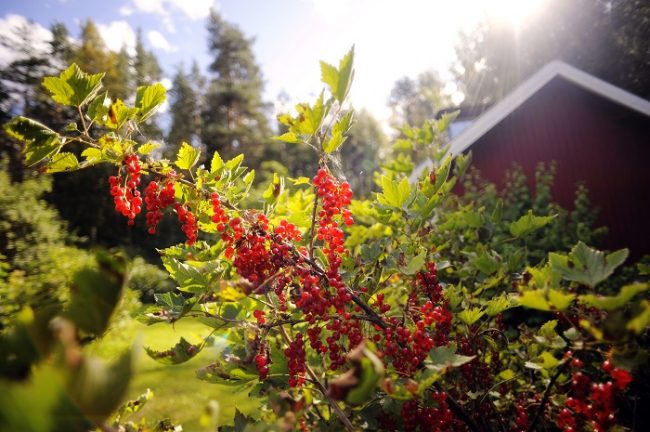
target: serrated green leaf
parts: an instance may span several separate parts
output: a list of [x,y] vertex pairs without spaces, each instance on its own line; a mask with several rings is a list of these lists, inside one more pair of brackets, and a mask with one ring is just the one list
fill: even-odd
[[353,66],[354,60],[354,46],[352,46],[349,52],[340,60],[338,70],[337,90],[335,95],[339,102],[343,102],[347,96],[349,90],[353,80],[354,72]]
[[143,155],[147,155],[159,147],[161,147],[159,143],[149,141],[149,142],[142,144],[137,150],[139,154]]
[[185,142],[183,142],[178,152],[176,161],[174,162],[177,167],[184,170],[189,170],[195,166],[198,162],[200,157],[200,151],[196,149],[189,144]]
[[162,257],[163,264],[172,278],[179,284],[179,288],[180,290],[193,293],[202,292],[207,289],[208,281],[207,277],[203,274],[195,267],[189,264],[180,261],[174,258],[166,257]]
[[462,321],[466,324],[471,326],[479,320],[485,313],[481,308],[469,308],[471,309],[466,309],[460,312],[457,316]]
[[401,208],[409,197],[411,191],[411,187],[407,178],[403,178],[398,184],[392,177],[386,176],[381,176],[380,182],[382,189],[382,193],[378,197],[379,203],[399,208]]
[[102,159],[102,151],[96,148],[89,147],[84,150],[81,154],[81,156],[85,158],[85,162],[92,164],[98,162]]
[[210,172],[212,173],[216,173],[221,169],[222,169],[224,165],[224,161],[223,160],[218,152],[219,151],[215,151],[212,158],[210,168]]
[[80,329],[89,334],[100,335],[106,331],[110,319],[122,295],[126,271],[126,265],[123,258],[111,256],[103,252],[96,255],[99,266],[98,270],[87,268],[75,273],[71,290],[71,298],[63,315],[72,322]]
[[540,327],[534,339],[541,344],[557,349],[561,349],[566,347],[566,342],[557,334],[556,329],[558,322],[557,320],[550,320]]
[[90,120],[100,122],[98,123],[103,123],[108,113],[109,108],[111,104],[111,100],[108,96],[108,92],[104,92],[106,93],[101,94],[93,99],[88,106],[86,113],[87,116]]
[[277,173],[274,173],[272,181],[263,193],[262,196],[263,198],[268,204],[272,204],[276,202],[278,198],[281,194],[284,188],[284,179],[280,177]]
[[417,255],[411,258],[408,263],[404,266],[400,266],[399,269],[403,274],[408,275],[413,275],[420,271],[424,266],[427,253],[426,251],[422,251]]
[[232,172],[238,169],[243,161],[244,157],[244,154],[239,154],[225,163],[225,169]]
[[49,162],[46,167],[46,172],[51,173],[64,172],[71,171],[75,170],[79,168],[79,163],[76,157],[73,153],[61,152],[53,156]]
[[608,278],[614,271],[618,267],[624,262],[629,253],[628,249],[622,249],[608,254],[589,247],[580,241],[571,251],[568,255],[553,253],[549,254],[549,262],[553,271],[558,273],[564,279],[581,283],[593,288],[599,283]]
[[101,81],[104,75],[103,73],[91,75],[84,72],[74,63],[73,63],[57,77],[46,77],[43,81],[43,86],[47,89],[54,100],[62,105],[75,106],[82,106],[94,98],[101,89],[102,85]]
[[523,237],[547,225],[556,217],[555,215],[549,216],[535,216],[530,209],[527,214],[521,217],[517,221],[510,223],[510,233],[516,237]]
[[272,137],[273,140],[282,141],[288,143],[296,144],[300,144],[304,142],[304,141],[297,136],[294,132],[287,132],[281,135]]
[[514,306],[513,302],[504,294],[502,294],[489,300],[486,305],[485,311],[488,316],[494,316]]
[[643,333],[650,325],[650,301],[644,300],[642,304],[642,312],[638,314],[632,319],[627,323],[627,329],[637,334]]
[[21,116],[17,116],[7,123],[4,127],[8,135],[20,141],[25,144],[25,149],[26,165],[31,166],[39,162],[45,158],[51,156],[59,151],[62,145],[59,135],[48,127],[36,121]]
[[108,127],[115,130],[121,129],[127,121],[134,119],[138,112],[138,108],[126,106],[122,100],[118,99],[109,106],[107,120],[104,124]]
[[321,72],[321,81],[328,86],[332,95],[336,97],[338,90],[339,73],[336,67],[325,62],[321,60],[320,64]]
[[574,294],[569,294],[553,289],[546,290],[542,289],[535,290],[528,290],[524,291],[519,299],[519,303],[520,305],[528,308],[549,311],[560,311],[566,309],[577,296]]
[[458,367],[471,361],[476,357],[474,356],[467,356],[456,354],[454,347],[434,347],[429,353],[429,357],[433,364],[427,364],[427,367],[436,371],[442,371],[448,368]]
[[161,83],[157,83],[147,86],[143,86],[137,87],[135,105],[139,110],[139,117],[138,115],[139,122],[143,122],[150,118],[162,105],[166,99],[166,88]]
[[617,309],[625,305],[639,293],[647,291],[650,287],[650,285],[646,283],[637,283],[624,286],[616,296],[602,296],[591,294],[583,295],[579,296],[579,301],[584,304],[604,310],[612,310]]
[[185,339],[182,336],[180,340],[176,345],[169,349],[164,351],[160,351],[154,350],[148,347],[144,348],[148,355],[153,359],[162,364],[173,365],[183,363],[191,359],[199,353],[203,347],[203,345],[195,345],[190,343]]

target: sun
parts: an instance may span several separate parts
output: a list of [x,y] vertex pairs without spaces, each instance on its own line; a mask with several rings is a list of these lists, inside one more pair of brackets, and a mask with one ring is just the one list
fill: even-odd
[[481,3],[487,15],[496,20],[518,27],[530,17],[540,10],[545,0],[489,0],[476,3]]

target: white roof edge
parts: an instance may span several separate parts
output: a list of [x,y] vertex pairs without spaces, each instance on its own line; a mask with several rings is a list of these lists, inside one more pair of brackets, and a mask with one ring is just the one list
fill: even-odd
[[561,61],[556,60],[547,64],[520,85],[499,102],[480,116],[470,125],[466,128],[451,142],[450,149],[451,154],[455,155],[460,154],[532,96],[555,77],[559,76],[573,83],[590,91],[645,115],[650,117],[650,102],[642,98],[604,81]]

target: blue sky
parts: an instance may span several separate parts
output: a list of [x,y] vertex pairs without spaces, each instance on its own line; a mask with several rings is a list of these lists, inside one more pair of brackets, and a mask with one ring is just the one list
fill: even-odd
[[[204,67],[209,61],[206,42],[205,17],[213,6],[229,21],[239,25],[245,34],[255,38],[254,51],[265,78],[265,100],[274,101],[282,90],[295,102],[310,98],[320,90],[319,59],[334,63],[355,43],[356,49],[356,77],[351,96],[352,102],[356,108],[367,108],[381,120],[387,120],[389,113],[385,103],[395,81],[404,76],[414,77],[425,70],[438,70],[445,76],[453,59],[456,35],[459,30],[471,28],[488,6],[490,11],[513,23],[531,13],[544,0],[243,0],[5,0],[0,3],[0,34],[4,34],[11,26],[24,17],[42,25],[42,34],[55,21],[66,23],[74,38],[79,35],[79,22],[91,17],[97,24],[108,46],[116,51],[124,44],[133,47],[136,29],[141,29],[146,46],[154,51],[165,71],[167,82],[182,61],[187,67],[195,58]],[[0,63],[7,54],[0,51]]]

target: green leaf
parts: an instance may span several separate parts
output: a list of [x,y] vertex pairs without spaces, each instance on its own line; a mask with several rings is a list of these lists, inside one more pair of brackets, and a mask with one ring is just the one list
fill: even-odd
[[69,302],[64,316],[71,320],[78,328],[89,334],[100,335],[104,333],[108,326],[109,321],[121,297],[126,273],[126,264],[123,258],[116,256],[112,256],[100,251],[96,256],[99,266],[98,270],[87,268],[76,273],[73,280]]
[[212,158],[210,168],[210,172],[212,173],[216,173],[223,168],[224,164],[224,162],[217,150],[215,151]]
[[275,136],[271,139],[281,141],[294,144],[300,144],[304,142],[304,140],[303,140],[296,135],[295,132],[287,132],[279,136]]
[[519,305],[529,308],[546,311],[558,311],[565,310],[577,296],[574,294],[566,294],[558,290],[552,289],[547,290],[543,289],[539,289],[535,290],[525,290],[519,299]]
[[111,100],[108,96],[107,92],[96,97],[90,102],[86,111],[86,115],[90,120],[100,122],[98,123],[103,123],[108,113],[109,108],[111,104]]
[[46,77],[43,81],[43,85],[49,92],[54,100],[62,105],[75,106],[82,106],[95,97],[101,89],[102,85],[101,81],[104,75],[103,73],[91,75],[84,72],[74,63],[73,63],[57,77]]
[[73,153],[63,152],[57,154],[53,156],[49,162],[46,167],[46,172],[51,173],[64,172],[71,171],[75,170],[79,168],[79,163],[76,157]]
[[650,324],[650,301],[644,300],[642,304],[643,310],[631,320],[627,323],[627,329],[637,334],[641,334],[647,329]]
[[324,144],[323,149],[325,153],[329,154],[337,150],[345,141],[347,137],[345,136],[348,132],[352,124],[353,111],[350,110],[338,121],[333,125],[331,136],[329,140]]
[[466,324],[471,326],[479,320],[486,312],[478,308],[471,308],[464,310],[458,314],[458,318]]
[[325,62],[321,60],[320,64],[321,70],[321,81],[328,86],[332,95],[336,96],[338,89],[339,73],[336,67]]
[[272,204],[276,202],[278,198],[281,194],[284,188],[284,178],[280,177],[277,173],[274,173],[272,181],[263,193],[262,197],[268,204]]
[[615,296],[602,296],[590,294],[579,296],[579,301],[589,306],[595,307],[604,310],[612,310],[617,309],[625,305],[639,293],[647,291],[650,287],[650,285],[646,283],[637,283],[635,284],[627,285],[621,288],[620,292]]
[[57,133],[40,123],[22,116],[17,116],[7,123],[4,127],[8,135],[20,141],[25,144],[26,165],[31,166],[52,155],[58,152],[62,146],[60,137]]
[[149,141],[149,142],[142,144],[137,150],[139,154],[143,155],[147,155],[149,154],[160,146],[160,144],[155,142]]
[[408,198],[411,191],[411,187],[407,178],[403,178],[398,184],[391,176],[382,176],[380,180],[382,188],[382,193],[377,197],[380,203],[394,207],[401,208]]
[[552,348],[559,349],[566,347],[566,342],[557,334],[556,329],[558,322],[557,320],[550,320],[540,327],[536,336],[535,335],[535,340],[541,344],[548,346]]
[[162,257],[163,264],[172,278],[178,283],[181,290],[192,293],[202,292],[207,289],[208,281],[205,275],[200,272],[197,268],[189,264],[180,261],[174,258],[166,257]]
[[178,152],[177,157],[175,164],[179,169],[189,170],[197,164],[199,160],[200,156],[200,151],[196,149],[189,144],[185,142],[183,142]]
[[400,266],[399,269],[403,274],[408,275],[413,275],[420,271],[424,265],[427,253],[425,249],[417,255],[410,259],[406,266]]
[[322,61],[320,62],[321,70],[321,81],[328,86],[331,93],[339,102],[344,102],[352,82],[354,74],[353,66],[354,56],[354,45],[347,54],[340,60],[338,69],[331,65]]
[[498,271],[501,267],[499,260],[497,259],[498,255],[494,256],[486,251],[484,250],[474,259],[472,260],[472,264],[482,273],[486,275],[490,275]]
[[85,158],[85,162],[91,164],[97,163],[97,162],[101,161],[103,154],[102,156],[102,151],[96,148],[89,147],[84,150],[81,154],[81,156]]
[[111,104],[108,110],[108,116],[105,125],[110,128],[115,130],[119,129],[128,121],[134,119],[138,112],[138,108],[126,106],[122,100],[118,99]]
[[471,361],[476,357],[474,356],[468,356],[460,355],[455,353],[455,348],[451,347],[434,347],[429,353],[429,357],[433,364],[427,364],[427,367],[436,371],[442,371],[451,368],[458,367]]
[[622,249],[609,254],[591,248],[582,242],[579,242],[571,251],[568,255],[553,253],[549,254],[549,262],[553,271],[559,273],[563,279],[577,282],[593,288],[599,283],[608,278],[614,271],[618,267],[624,262],[629,253],[628,249]]
[[527,214],[521,217],[517,221],[510,223],[510,232],[513,236],[521,238],[549,224],[557,215],[547,216],[535,216],[530,209]]
[[343,102],[347,96],[349,90],[353,80],[354,72],[353,66],[354,60],[354,46],[352,46],[350,50],[339,62],[338,75],[337,90],[335,95],[339,102]]
[[497,315],[502,312],[515,306],[511,300],[506,295],[502,293],[502,294],[489,300],[487,303],[485,311],[488,316],[493,316]]
[[143,122],[150,118],[162,105],[166,99],[166,88],[160,83],[156,83],[148,86],[141,86],[137,88],[135,105],[139,110],[139,122]]
[[173,365],[183,363],[189,360],[198,354],[201,350],[203,346],[195,345],[190,343],[185,339],[182,336],[180,340],[176,345],[169,349],[164,351],[157,351],[145,346],[145,350],[150,357],[160,363],[169,365]]

